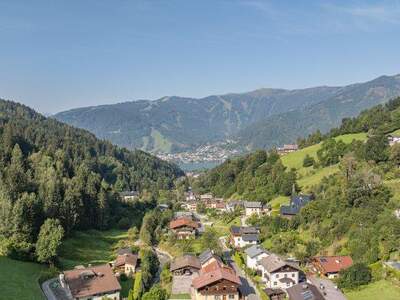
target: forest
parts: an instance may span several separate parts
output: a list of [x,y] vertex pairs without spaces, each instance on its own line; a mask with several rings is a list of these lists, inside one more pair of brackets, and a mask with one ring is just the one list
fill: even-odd
[[[100,140],[87,131],[75,128],[50,118],[46,118],[28,107],[10,101],[0,100],[0,167],[2,171],[0,178],[0,254],[22,259],[38,260],[44,262],[54,259],[55,252],[45,253],[44,249],[50,248],[74,229],[106,229],[117,225],[128,227],[142,218],[147,208],[155,205],[154,193],[161,189],[170,189],[173,185],[175,180],[185,174],[177,166],[160,160],[142,151],[130,151],[115,146],[108,142]],[[135,190],[146,196],[146,201],[129,204],[120,202],[119,191]],[[52,237],[46,238],[50,232]]]

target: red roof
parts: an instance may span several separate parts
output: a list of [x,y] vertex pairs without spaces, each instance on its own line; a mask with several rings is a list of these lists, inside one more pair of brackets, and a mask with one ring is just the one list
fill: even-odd
[[198,228],[198,224],[190,219],[188,218],[177,218],[179,219],[172,220],[169,225],[170,229],[175,229],[177,228],[186,226],[191,227],[195,229]]
[[349,267],[353,264],[352,258],[349,256],[323,256],[319,257],[314,257],[314,261],[322,268],[323,273],[338,273],[340,270],[345,269]]
[[209,285],[224,279],[236,284],[240,286],[240,280],[233,269],[227,266],[223,265],[217,261],[216,261],[202,268],[200,272],[200,276],[192,280],[192,284],[195,289],[198,289]]

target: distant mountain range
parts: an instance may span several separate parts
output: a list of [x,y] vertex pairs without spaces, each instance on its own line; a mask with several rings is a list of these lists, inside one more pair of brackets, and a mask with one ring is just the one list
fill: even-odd
[[154,100],[144,100],[74,109],[56,114],[54,118],[72,125],[89,130],[99,137],[107,139],[116,144],[129,148],[138,148],[153,152],[176,152],[192,149],[202,144],[215,142],[231,138],[237,140],[240,146],[249,149],[270,147],[295,141],[297,137],[302,137],[318,129],[325,131],[339,124],[342,118],[357,115],[360,111],[400,95],[400,75],[394,76],[382,76],[369,82],[354,84],[342,87],[318,87],[294,90],[276,89],[261,89],[246,93],[216,95],[198,99],[172,96]]

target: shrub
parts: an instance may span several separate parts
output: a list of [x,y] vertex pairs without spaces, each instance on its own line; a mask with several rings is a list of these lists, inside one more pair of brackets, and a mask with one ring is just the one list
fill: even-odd
[[357,287],[363,285],[370,283],[372,278],[371,271],[371,270],[366,264],[362,263],[357,263],[355,264],[349,268],[340,272],[340,277],[338,282],[338,286],[341,288],[347,288],[352,289]]

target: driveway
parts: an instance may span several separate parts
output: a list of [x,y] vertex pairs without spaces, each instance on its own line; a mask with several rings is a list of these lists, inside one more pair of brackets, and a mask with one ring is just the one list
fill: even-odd
[[195,278],[199,276],[196,272],[195,274],[189,275],[177,276],[173,276],[172,287],[172,293],[173,295],[182,294],[190,294],[190,290],[192,281]]
[[58,278],[51,278],[53,279],[48,280],[43,283],[41,287],[44,294],[47,300],[69,300],[72,298],[69,298],[66,294],[65,290],[61,287]]
[[256,287],[253,283],[246,275],[242,269],[238,266],[236,264],[230,255],[230,250],[226,245],[226,237],[221,237],[219,240],[223,251],[225,260],[226,260],[231,267],[235,270],[239,277],[241,282],[241,286],[240,289],[243,296],[245,296],[245,299],[250,300],[260,300],[261,298],[258,291]]

